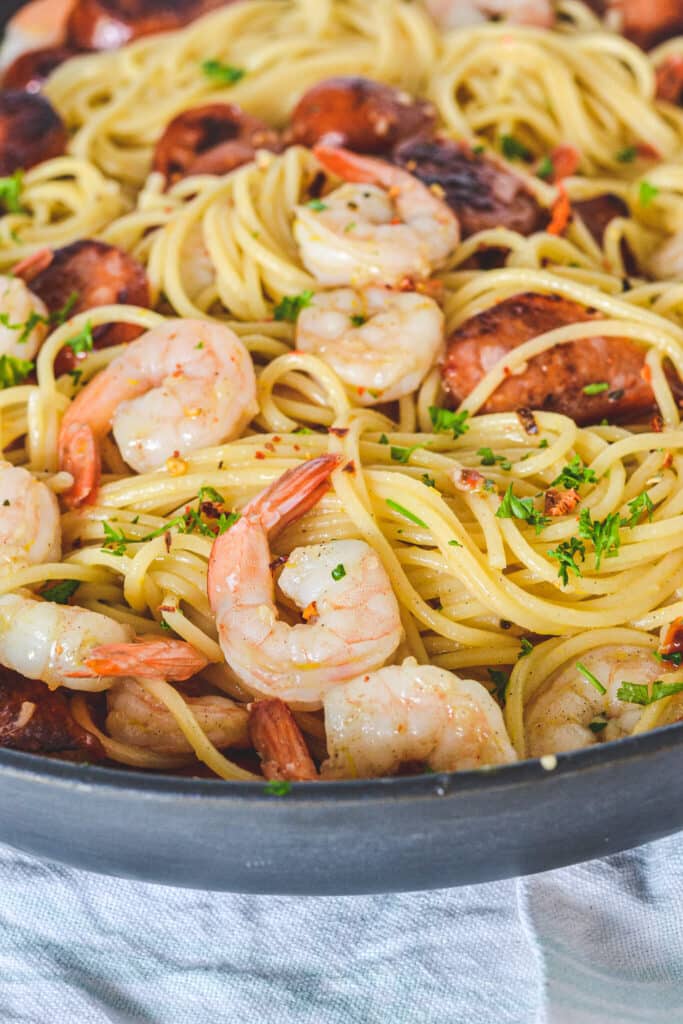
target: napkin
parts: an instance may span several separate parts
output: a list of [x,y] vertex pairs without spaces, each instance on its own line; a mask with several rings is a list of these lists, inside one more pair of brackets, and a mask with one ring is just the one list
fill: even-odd
[[5,1024],[346,1024],[663,1024],[683,1021],[683,834],[623,854],[527,878],[455,889],[406,894],[335,898],[252,896],[184,890],[104,877],[37,860],[0,846],[0,1021]]

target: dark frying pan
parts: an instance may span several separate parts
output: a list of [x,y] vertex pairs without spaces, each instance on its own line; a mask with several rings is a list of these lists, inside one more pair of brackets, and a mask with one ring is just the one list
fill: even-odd
[[[683,829],[683,801],[679,801],[674,786],[683,765],[683,730],[678,724],[647,734],[558,757],[555,769],[546,771],[536,759],[496,770],[356,782],[299,784],[285,797],[268,796],[261,784],[164,777],[65,763],[0,749],[0,839],[30,853],[99,872],[195,888],[262,893],[345,894],[411,890],[467,884],[549,869],[622,850]],[[0,11],[0,23],[22,4],[3,0]]]

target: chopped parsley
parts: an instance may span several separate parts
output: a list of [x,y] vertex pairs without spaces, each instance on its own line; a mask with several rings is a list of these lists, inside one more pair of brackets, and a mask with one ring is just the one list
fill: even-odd
[[550,157],[546,155],[540,162],[536,170],[536,175],[543,180],[547,180],[551,178],[554,173],[554,165]]
[[264,787],[264,791],[267,795],[281,797],[288,795],[291,792],[292,786],[291,782],[284,780],[270,780]]
[[631,163],[637,158],[637,147],[630,145],[623,148],[616,153],[616,160],[621,163]]
[[385,499],[388,507],[410,521],[419,526],[426,529],[428,528],[426,523],[416,515],[398,503],[390,499]]
[[316,212],[322,212],[329,208],[320,198],[314,198],[309,201],[306,205],[311,209]]
[[577,537],[573,537],[568,541],[561,542],[556,549],[547,551],[549,558],[556,559],[559,563],[558,576],[564,585],[568,585],[569,579],[569,572],[573,572],[577,576],[582,576],[582,572],[577,563],[577,557],[580,557],[582,563],[585,559],[585,545]]
[[0,201],[4,206],[7,212],[12,213],[18,213],[23,212],[21,201],[21,197],[23,186],[23,170],[17,170],[12,175],[4,177],[0,177]]
[[423,473],[421,478],[423,483],[427,486],[432,488],[436,488],[436,483],[435,478],[426,473]]
[[114,527],[108,521],[104,520],[102,524],[105,538],[104,548],[111,552],[115,556],[120,557],[125,554],[127,544],[134,542],[132,538],[126,537],[124,533]]
[[659,188],[647,181],[641,181],[639,187],[639,201],[641,206],[646,207],[650,205],[652,201],[659,193]]
[[73,292],[69,297],[62,308],[46,317],[34,311],[30,313],[26,321],[19,323],[12,323],[9,314],[0,312],[0,324],[11,330],[21,331],[16,343],[22,344],[27,342],[35,327],[41,324],[48,325],[60,325],[64,323],[78,299],[78,293]]
[[511,160],[518,159],[528,161],[532,159],[531,151],[518,139],[514,136],[509,134],[503,134],[500,140],[502,153],[506,158]]
[[511,483],[507,489],[499,507],[496,512],[496,518],[517,518],[534,526],[537,534],[541,532],[551,520],[535,508],[532,498],[528,497],[521,499],[514,495]]
[[558,476],[551,483],[551,487],[561,486],[570,489],[576,489],[584,484],[597,482],[597,478],[594,471],[584,466],[579,456],[575,455],[570,462],[566,465]]
[[653,682],[650,690],[647,684],[638,684],[626,681],[622,681],[617,693],[617,698],[623,701],[645,706],[656,702],[666,697],[671,696],[683,691],[683,682],[665,683],[659,680]]
[[618,513],[611,513],[602,521],[592,521],[590,510],[583,508],[579,517],[579,536],[593,543],[595,555],[595,567],[598,571],[603,557],[617,557],[621,542],[619,534],[619,529],[622,524]]
[[607,692],[605,687],[593,673],[584,665],[580,662],[576,662],[576,668],[581,674],[598,692],[603,695]]
[[430,406],[428,411],[430,416],[431,422],[436,432],[443,433],[451,432],[454,439],[466,433],[469,428],[467,421],[469,414],[467,410],[456,412],[443,408],[434,406]]
[[240,518],[240,514],[236,512],[227,513],[220,507],[223,503],[223,499],[217,491],[210,487],[202,487],[197,497],[199,508],[195,509],[187,505],[184,512],[167,521],[163,525],[141,537],[129,537],[106,521],[102,523],[105,537],[104,548],[117,556],[125,555],[128,544],[139,544],[148,542],[166,534],[175,529],[181,534],[198,533],[203,536],[214,538],[221,535],[231,528]]
[[350,316],[351,324],[356,327],[360,327],[364,325],[367,321],[367,317],[360,314],[354,314]]
[[520,640],[520,652],[518,655],[518,660],[530,654],[534,650],[534,646],[527,638],[523,637]]
[[603,381],[599,382],[591,383],[583,387],[582,391],[586,395],[591,396],[603,393],[609,389],[609,383]]
[[313,431],[307,427],[302,426],[297,428],[293,432],[294,434],[305,435],[312,435]]
[[597,734],[603,731],[606,727],[608,723],[606,718],[598,716],[591,721],[588,726],[591,732]]
[[379,441],[378,443],[382,445],[388,445],[390,444],[388,436],[384,433],[383,432],[380,436]]
[[65,342],[65,347],[70,347],[75,354],[84,354],[93,351],[94,343],[91,324],[89,320],[80,332]]
[[235,84],[243,78],[246,74],[246,70],[221,61],[217,59],[209,59],[202,62],[201,67],[204,74],[209,78],[220,84],[227,85]]
[[638,524],[642,515],[646,513],[650,522],[652,521],[654,506],[648,494],[644,490],[631,501],[627,503],[630,514],[628,518],[621,520],[621,525],[630,527],[632,528]]
[[22,383],[34,369],[34,362],[4,354],[0,356],[0,389],[10,388]]
[[461,543],[455,539],[452,539],[448,541],[448,546],[458,547],[462,547]]
[[40,591],[40,596],[45,600],[64,605],[68,603],[69,598],[73,595],[80,586],[80,581],[74,580],[63,580],[46,584]]
[[296,323],[300,312],[305,308],[311,305],[314,293],[312,290],[306,290],[297,295],[291,296],[286,296],[274,307],[274,317],[276,321],[285,321],[291,323]]
[[503,671],[489,668],[487,671],[494,686],[494,695],[500,703],[504,706],[506,701],[506,690],[509,680],[509,676]]
[[506,471],[512,469],[512,463],[504,456],[495,454],[489,446],[478,449],[477,453],[481,458],[481,466],[492,466],[499,464],[502,469]]
[[331,575],[333,580],[338,581],[342,579],[347,575],[346,570],[343,564],[340,563],[332,570]]
[[407,464],[414,451],[423,447],[424,446],[418,444],[410,447],[395,446],[391,446],[390,451],[391,459],[402,464]]
[[655,659],[661,663],[668,663],[680,668],[683,658],[683,652],[678,651],[667,653],[653,652]]

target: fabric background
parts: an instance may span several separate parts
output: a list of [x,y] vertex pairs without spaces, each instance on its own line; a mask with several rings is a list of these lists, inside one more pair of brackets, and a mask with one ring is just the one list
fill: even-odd
[[376,897],[312,898],[259,897],[197,892],[110,879],[35,860],[0,846],[0,1021],[4,1024],[278,1024],[580,1024],[672,1024],[683,1021],[683,834],[621,855],[528,878],[468,888]]

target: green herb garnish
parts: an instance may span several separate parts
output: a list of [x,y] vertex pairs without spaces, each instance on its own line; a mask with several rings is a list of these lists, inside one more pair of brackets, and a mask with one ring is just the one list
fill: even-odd
[[484,447],[477,450],[477,455],[481,456],[481,465],[486,466],[492,466],[499,464],[502,469],[506,471],[512,469],[512,463],[504,456],[495,454],[490,447]]
[[559,562],[558,576],[564,585],[568,585],[568,575],[570,571],[579,577],[583,575],[576,560],[579,556],[582,562],[585,560],[585,547],[582,541],[575,537],[573,537],[568,541],[561,542],[556,549],[552,549],[547,552],[549,557],[555,559]]
[[467,410],[460,412],[456,412],[443,408],[434,406],[430,406],[428,411],[430,416],[431,422],[436,432],[441,432],[446,433],[451,432],[454,439],[466,433],[469,428],[467,421],[469,414]]
[[554,164],[549,156],[544,156],[536,170],[536,175],[543,180],[548,180],[554,173]]
[[316,212],[322,212],[329,208],[322,200],[318,198],[314,198],[309,201],[306,205],[311,209]]
[[65,347],[70,347],[75,354],[84,354],[93,351],[94,343],[91,324],[89,320],[79,333],[65,342]]
[[80,586],[80,581],[74,580],[63,580],[46,584],[40,591],[40,596],[44,599],[48,601],[64,605],[68,604],[68,600],[77,590]]
[[582,391],[586,395],[591,396],[603,393],[609,389],[609,383],[604,381],[600,382],[591,383],[583,387]]
[[356,327],[360,327],[364,325],[367,321],[367,317],[360,314],[354,314],[350,316],[351,324]]
[[644,491],[631,501],[628,502],[628,507],[630,514],[628,518],[622,518],[621,525],[630,527],[632,528],[637,525],[642,515],[647,513],[648,521],[652,521],[654,506],[648,494]]
[[391,446],[390,451],[391,460],[404,464],[408,463],[413,452],[418,449],[422,448],[424,446],[418,444],[410,447],[396,446]]
[[683,691],[683,682],[665,683],[659,680],[653,682],[650,690],[647,684],[638,684],[626,681],[622,681],[617,692],[617,698],[623,701],[645,706],[656,702],[666,697],[671,696]]
[[264,792],[268,795],[279,797],[287,796],[291,791],[292,785],[289,781],[281,780],[270,780],[264,787]]
[[514,495],[511,483],[507,489],[499,507],[496,512],[496,518],[517,518],[534,526],[537,534],[541,532],[551,520],[535,508],[532,498],[528,497],[521,499]]
[[557,478],[552,481],[551,487],[561,486],[570,489],[576,489],[584,484],[597,482],[597,478],[595,472],[591,469],[585,467],[577,454],[563,469]]
[[292,323],[296,322],[301,311],[305,308],[311,305],[314,294],[313,290],[306,290],[297,295],[291,296],[286,296],[274,307],[274,317],[276,321],[284,321]]
[[10,388],[22,383],[29,375],[33,370],[35,366],[34,362],[4,354],[0,356],[0,389]]
[[639,201],[641,206],[645,207],[649,206],[654,198],[659,195],[660,189],[656,186],[647,181],[641,181],[639,187]]
[[527,161],[531,159],[532,155],[529,149],[518,139],[514,136],[509,134],[503,134],[500,139],[502,152],[505,157],[510,160],[519,159]]
[[217,59],[209,59],[202,62],[201,67],[204,74],[209,78],[221,84],[228,85],[234,84],[241,80],[246,74],[246,70],[221,61]]
[[344,565],[340,563],[332,570],[331,575],[334,581],[338,581],[344,578],[347,574]]
[[23,170],[17,170],[12,175],[4,177],[0,177],[0,201],[4,206],[7,212],[12,213],[18,213],[23,212],[21,201],[21,197],[23,186]]
[[595,568],[599,569],[603,557],[617,557],[621,542],[619,534],[619,529],[622,524],[618,513],[611,513],[603,521],[592,521],[590,509],[582,509],[579,518],[579,536],[593,543],[595,554]]
[[576,662],[576,668],[584,677],[599,693],[604,695],[607,691],[603,684],[599,680],[587,667],[580,662]]
[[631,163],[637,158],[637,148],[632,145],[623,148],[616,153],[616,160],[621,163]]
[[426,529],[428,528],[426,523],[416,515],[398,503],[390,499],[385,499],[388,507],[410,521],[419,526]]
[[506,700],[506,689],[509,681],[509,677],[504,671],[489,668],[487,670],[491,680],[495,686],[494,695],[504,707]]

